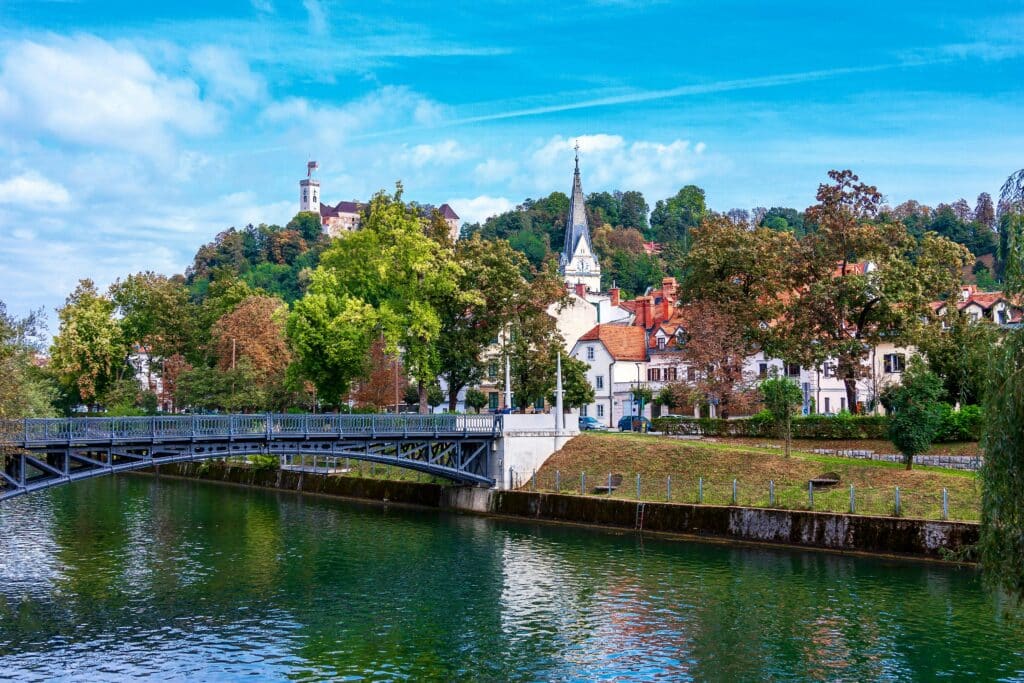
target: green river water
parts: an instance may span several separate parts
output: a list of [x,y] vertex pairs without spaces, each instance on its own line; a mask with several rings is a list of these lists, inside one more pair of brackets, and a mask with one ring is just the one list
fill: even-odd
[[641,538],[635,534],[518,522],[176,480],[131,476],[84,481],[0,504],[0,677],[21,680],[350,680],[961,680],[1024,680],[1024,629],[970,569],[785,550]]

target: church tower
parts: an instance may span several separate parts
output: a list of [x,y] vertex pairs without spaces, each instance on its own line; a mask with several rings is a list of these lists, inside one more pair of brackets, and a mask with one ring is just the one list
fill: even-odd
[[312,172],[319,167],[317,161],[309,161],[307,164],[307,178],[300,181],[300,212],[312,212],[320,215],[320,185],[319,180],[312,178]]
[[576,147],[575,168],[569,212],[566,225],[564,249],[560,256],[559,269],[568,288],[573,288],[578,284],[583,284],[589,292],[600,292],[600,265],[592,246],[585,206],[584,196],[581,184],[579,164],[579,147],[577,143]]

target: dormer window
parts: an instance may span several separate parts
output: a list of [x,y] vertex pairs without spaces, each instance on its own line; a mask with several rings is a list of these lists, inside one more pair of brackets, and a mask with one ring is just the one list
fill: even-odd
[[657,346],[658,350],[665,350],[667,345],[667,339],[663,336],[659,335],[657,338]]

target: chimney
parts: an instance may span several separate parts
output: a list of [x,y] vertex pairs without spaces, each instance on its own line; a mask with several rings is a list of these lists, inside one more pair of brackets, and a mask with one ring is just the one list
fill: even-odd
[[619,306],[620,300],[620,292],[619,288],[613,286],[609,291],[610,297],[610,303],[613,308]]
[[668,295],[663,295],[661,305],[661,314],[660,321],[667,321],[671,316],[671,311],[672,303],[667,296]]
[[587,292],[587,288],[585,284],[581,282],[575,283],[575,294],[581,298],[585,298]]
[[652,299],[649,295],[636,298],[637,306],[637,324],[645,329],[653,323],[652,318]]
[[665,277],[662,281],[663,296],[668,299],[675,300],[677,285],[676,279],[673,277]]

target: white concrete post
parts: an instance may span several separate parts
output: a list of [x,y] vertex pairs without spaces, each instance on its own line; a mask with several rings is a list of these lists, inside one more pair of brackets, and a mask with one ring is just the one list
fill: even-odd
[[505,407],[508,412],[511,412],[512,404],[511,376],[510,363],[510,357],[506,352],[505,377]]
[[555,398],[556,396],[555,417],[555,428],[558,433],[562,432],[564,428],[563,395],[562,373],[561,362],[561,351],[559,348],[558,352],[556,366],[557,372]]

